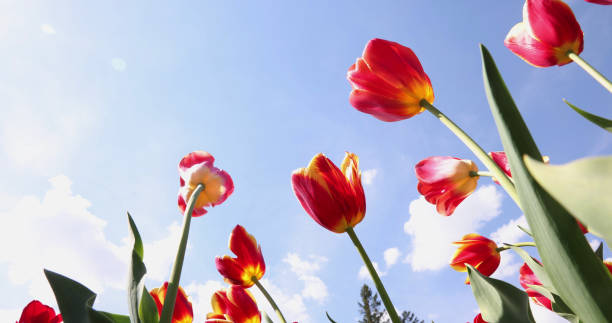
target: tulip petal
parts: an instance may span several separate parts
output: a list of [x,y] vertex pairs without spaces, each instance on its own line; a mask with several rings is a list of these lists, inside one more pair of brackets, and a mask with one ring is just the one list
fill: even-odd
[[527,29],[530,31],[534,38],[555,48],[559,48],[582,38],[582,31],[570,7],[564,2],[560,0],[526,0],[523,10],[523,20],[526,24]]
[[504,44],[509,49],[518,56],[530,64],[537,67],[547,67],[557,65],[558,61],[554,48],[532,37],[529,32],[524,23],[520,22],[512,28],[506,37]]

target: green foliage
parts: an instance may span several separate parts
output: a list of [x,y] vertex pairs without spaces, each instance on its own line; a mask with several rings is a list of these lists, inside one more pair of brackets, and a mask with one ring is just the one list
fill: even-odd
[[381,310],[381,302],[378,297],[378,294],[372,292],[368,285],[364,284],[361,289],[360,293],[361,301],[362,302],[358,303],[362,317],[358,322],[361,323],[387,323],[383,321],[384,310]]
[[527,322],[535,322],[532,316],[529,306],[529,302],[527,294],[523,291],[506,282],[485,276],[481,274],[469,264],[466,264],[470,281],[470,285],[481,312],[483,319],[488,322],[506,323]]
[[590,113],[579,108],[565,100],[564,101],[565,103],[578,113],[588,120],[605,130],[609,132],[612,132],[612,120],[607,119]]
[[588,244],[572,215],[545,190],[538,184],[526,168],[523,157],[527,156],[534,160],[542,160],[542,157],[507,88],[488,50],[481,45],[484,84],[488,100],[509,162],[521,205],[534,238],[545,269],[554,287],[567,305],[585,322],[612,322],[612,306],[608,303],[612,296],[612,279]]

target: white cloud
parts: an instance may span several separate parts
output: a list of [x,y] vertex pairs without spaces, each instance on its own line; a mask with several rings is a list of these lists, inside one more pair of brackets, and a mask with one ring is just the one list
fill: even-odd
[[[179,245],[182,228],[177,222],[173,222],[167,229],[167,236],[149,243],[144,242],[144,260],[147,270],[147,278],[155,280],[159,282],[163,282],[167,280],[169,276],[174,258]],[[188,241],[186,253],[188,253],[191,245]]]
[[536,304],[532,301],[530,301],[530,307],[533,315],[536,322],[541,323],[567,323],[568,321],[564,319],[560,316],[551,311],[546,308]]
[[[51,188],[45,193],[43,198],[32,196],[21,197],[13,207],[0,212],[0,218],[4,219],[6,225],[0,226],[0,245],[11,246],[0,253],[0,263],[6,263],[8,279],[13,284],[26,285],[31,296],[47,304],[55,304],[55,299],[43,273],[44,268],[57,272],[80,282],[98,294],[102,294],[108,288],[119,290],[125,289],[129,258],[132,240],[125,237],[120,245],[108,240],[104,232],[107,222],[89,212],[90,202],[81,196],[71,192],[71,180],[63,174],[50,179]],[[173,224],[169,229],[169,236],[145,245],[145,263],[147,263],[147,254],[154,256],[147,265],[151,278],[159,280],[165,279],[170,270],[170,263],[174,255],[175,246],[178,242],[177,225]]]
[[370,169],[362,171],[362,179],[365,185],[371,185],[376,177],[378,173],[378,170],[376,169]]
[[321,303],[328,299],[328,292],[326,284],[314,273],[319,271],[323,263],[327,262],[327,258],[311,255],[310,257],[311,261],[301,259],[299,255],[295,253],[288,253],[283,262],[288,263],[292,272],[294,272],[298,277],[298,279],[304,282],[304,287],[300,294],[306,299],[312,299]]
[[524,228],[528,228],[525,216],[521,214],[521,216],[511,221],[497,229],[494,233],[492,233],[490,238],[498,244],[507,243],[514,243],[521,242],[528,235],[517,227],[519,225]]
[[53,26],[52,26],[48,24],[42,24],[41,27],[41,31],[46,34],[52,35],[56,34],[56,31]]
[[[265,278],[260,281],[262,284],[271,295],[280,308],[288,322],[312,323],[312,320],[308,313],[302,297],[300,294],[291,294],[287,293],[269,280]],[[273,321],[277,321],[276,314],[262,293],[257,289],[250,289],[257,302],[260,311],[264,311],[271,317]]]
[[386,265],[387,269],[388,269],[392,266],[397,263],[397,261],[401,255],[400,251],[397,247],[393,247],[388,249],[384,251],[384,258]]
[[479,189],[460,204],[452,215],[448,217],[441,216],[435,211],[435,206],[429,203],[422,197],[411,202],[409,210],[411,217],[404,225],[404,230],[411,238],[412,249],[407,259],[414,271],[431,270],[437,270],[447,267],[456,247],[452,245],[453,241],[459,240],[466,234],[476,232],[483,224],[499,215],[500,211],[502,196],[494,185],[489,185]]
[[184,286],[184,289],[189,298],[192,303],[194,318],[201,318],[205,317],[208,313],[212,312],[211,299],[214,292],[221,289],[226,287],[226,285],[220,281],[210,280],[203,284],[199,284],[195,282],[193,282],[186,286]]
[[15,322],[19,320],[22,312],[22,309],[0,309],[0,321],[3,322]]
[[[371,280],[371,277],[369,272],[366,266],[364,264],[360,269],[358,273],[358,277],[361,279],[366,280]],[[386,272],[381,271],[377,262],[372,262],[373,266],[375,270],[378,274],[381,277],[386,275]]]
[[597,249],[601,243],[601,241],[596,239],[591,239],[590,241],[589,239],[589,244],[593,250],[597,250]]
[[518,272],[523,263],[521,258],[510,252],[514,251],[505,251],[501,253],[501,258],[500,265],[492,275],[493,278],[501,279],[514,276],[518,277]]
[[125,60],[121,58],[113,58],[110,63],[113,69],[114,69],[117,71],[123,72],[127,67],[127,64]]

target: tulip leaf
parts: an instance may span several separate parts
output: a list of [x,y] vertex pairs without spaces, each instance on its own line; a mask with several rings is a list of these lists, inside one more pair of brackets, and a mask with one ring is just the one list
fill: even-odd
[[336,323],[337,322],[333,320],[328,313],[329,312],[326,312],[326,316],[328,320],[332,323]]
[[612,208],[612,166],[612,156],[605,157],[585,158],[563,165],[548,165],[526,158],[525,162],[527,167],[537,182],[541,185],[561,204],[567,209],[594,234],[605,239],[608,244],[612,244],[612,216],[610,212]]
[[262,311],[264,319],[265,322],[268,323],[273,323],[272,319],[271,319],[267,313]]
[[612,120],[607,119],[593,114],[583,110],[577,107],[566,100],[562,100],[570,107],[585,118],[603,129],[609,132],[612,132]]
[[57,273],[45,269],[44,273],[55,295],[60,312],[65,323],[129,323],[130,321],[128,316],[98,311],[94,310],[92,307],[96,297],[96,294],[83,285],[69,278]]
[[595,253],[598,257],[599,259],[603,261],[603,242],[600,242],[599,246],[598,247],[595,251]]
[[488,322],[506,323],[527,322],[535,322],[532,316],[529,306],[529,299],[525,292],[506,282],[485,276],[480,273],[470,265],[466,264],[471,287],[475,298],[477,302],[484,320]]
[[159,314],[154,300],[147,290],[144,283],[144,277],[146,273],[146,268],[143,261],[144,251],[142,240],[135,223],[129,212],[128,215],[128,220],[130,228],[134,241],[130,266],[128,284],[129,309],[130,317],[133,323],[159,323]]
[[528,171],[522,159],[525,155],[535,160],[543,160],[541,155],[497,68],[493,59],[487,49],[481,44],[484,85],[489,104],[508,159],[521,205],[537,246],[543,265],[553,285],[567,305],[585,322],[612,322],[612,307],[609,302],[612,297],[612,279],[603,264],[592,251],[572,215],[544,189],[539,185]]
[[531,237],[533,237],[533,236],[530,230],[519,225],[516,226],[520,229],[520,230],[524,232]]
[[516,246],[510,245],[513,251],[514,251],[524,260],[527,265],[532,271],[536,277],[540,280],[541,284],[551,291],[556,293],[547,273],[541,265],[524,250]]

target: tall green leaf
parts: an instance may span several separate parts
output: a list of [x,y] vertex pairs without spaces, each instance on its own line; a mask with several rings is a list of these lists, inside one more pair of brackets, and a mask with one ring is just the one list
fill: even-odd
[[130,228],[134,241],[129,273],[128,286],[128,296],[129,300],[128,304],[130,316],[133,323],[159,323],[159,314],[154,300],[147,290],[144,283],[144,277],[146,273],[146,268],[143,261],[144,253],[143,243],[134,221],[128,212],[128,219]]
[[44,273],[55,295],[63,319],[65,323],[129,323],[130,321],[128,316],[98,311],[94,310],[92,307],[96,297],[96,294],[81,284],[69,278],[54,272],[45,269]]
[[568,210],[594,234],[605,239],[608,245],[612,245],[612,188],[612,157],[585,158],[563,165],[548,165],[526,158],[525,162],[528,169],[537,182],[543,187],[561,204]]
[[591,249],[573,217],[549,194],[536,182],[526,169],[523,159],[525,155],[540,161],[542,157],[507,88],[488,50],[481,44],[484,83],[488,101],[506,152],[522,207],[535,241],[545,269],[555,288],[568,306],[585,322],[612,322],[612,307],[609,302],[612,297],[612,279]]
[[605,130],[609,132],[612,132],[612,120],[607,119],[593,114],[583,110],[570,103],[566,100],[562,100],[570,107],[586,119],[590,121]]
[[488,322],[505,323],[518,323],[535,322],[532,316],[529,306],[529,300],[527,294],[523,291],[506,282],[485,276],[481,274],[470,265],[466,264],[470,281],[470,285],[481,312],[483,319]]

